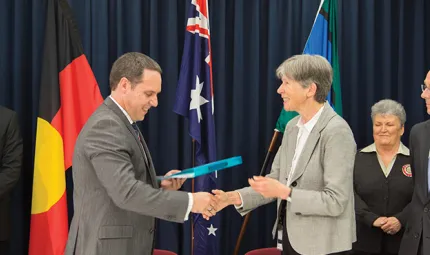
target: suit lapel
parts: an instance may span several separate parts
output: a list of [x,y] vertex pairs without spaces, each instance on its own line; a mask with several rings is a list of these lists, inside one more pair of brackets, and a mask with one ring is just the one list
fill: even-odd
[[429,137],[430,131],[430,120],[426,122],[422,133],[416,134],[422,137],[423,141],[422,148],[420,145],[421,153],[420,157],[422,160],[422,164],[425,178],[425,182],[426,184],[424,188],[425,188],[425,193],[428,201],[430,200],[430,196],[428,190],[428,170],[430,147],[430,135]]
[[315,126],[314,128],[309,135],[307,140],[304,146],[300,156],[297,163],[291,182],[292,182],[298,179],[303,173],[311,157],[316,145],[319,140],[320,136],[320,132],[315,132]]
[[154,170],[152,162],[149,151],[143,138],[143,135],[139,132],[142,138],[142,143],[140,142],[138,137],[135,134],[135,132],[132,126],[127,118],[121,110],[116,104],[110,97],[107,97],[104,102],[106,106],[119,116],[119,117],[124,123],[130,133],[131,133],[139,147],[144,161],[150,175],[152,183],[154,187],[158,187],[158,183],[157,183],[155,170]]
[[290,171],[291,171],[292,163],[296,147],[296,143],[299,129],[295,124],[286,129],[284,135],[287,135],[288,140],[287,140],[286,157],[287,161],[286,159],[287,164],[286,169],[287,170],[286,177],[288,178]]
[[[329,104],[325,103],[324,108],[317,122],[308,137],[297,163],[291,182],[297,180],[303,174],[310,159],[315,148],[319,141],[321,134],[321,132],[326,126],[332,117],[337,116]],[[294,154],[295,148],[292,153]],[[297,134],[296,136],[296,142],[297,140]]]

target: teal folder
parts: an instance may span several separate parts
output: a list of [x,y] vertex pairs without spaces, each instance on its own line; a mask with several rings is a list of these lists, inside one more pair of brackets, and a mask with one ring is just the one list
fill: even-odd
[[223,170],[228,168],[242,164],[242,158],[241,156],[237,156],[235,157],[229,158],[217,161],[203,165],[195,167],[182,170],[180,173],[177,173],[170,176],[157,176],[157,179],[160,180],[175,178],[193,178],[211,173],[217,171]]

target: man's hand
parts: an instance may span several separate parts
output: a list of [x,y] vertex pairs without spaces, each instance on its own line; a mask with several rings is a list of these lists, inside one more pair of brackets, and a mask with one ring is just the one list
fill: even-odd
[[276,180],[272,178],[259,176],[255,176],[252,178],[248,179],[248,181],[250,185],[254,190],[262,195],[266,198],[279,198],[285,200],[289,197],[291,190],[290,188]]
[[213,195],[209,193],[205,192],[199,192],[191,194],[193,195],[193,206],[191,210],[194,213],[201,213],[203,217],[207,220],[211,217],[216,215],[217,201]]
[[238,192],[236,191],[225,192],[221,190],[212,190],[212,193],[215,194],[215,197],[217,201],[216,213],[217,212],[230,205],[234,205],[239,206],[243,203]]
[[[170,179],[162,180],[160,184],[161,188],[168,190],[178,190],[183,184],[186,180],[186,178],[174,178]],[[172,170],[168,172],[165,176],[169,176],[176,173],[181,172],[178,170]]]
[[380,227],[383,226],[387,221],[387,217],[381,217],[377,218],[373,223],[373,226],[378,228],[382,228]]
[[385,224],[381,226],[381,229],[386,233],[392,235],[396,234],[401,228],[402,225],[401,224],[399,220],[395,217],[388,217]]

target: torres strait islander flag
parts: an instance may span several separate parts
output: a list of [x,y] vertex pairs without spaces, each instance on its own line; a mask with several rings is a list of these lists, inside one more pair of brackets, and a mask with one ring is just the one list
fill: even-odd
[[[305,46],[303,53],[305,54],[320,55],[326,58],[332,66],[333,70],[333,83],[330,91],[327,100],[336,112],[342,117],[342,103],[340,79],[340,74],[337,41],[337,0],[321,0],[319,8],[311,31]],[[282,109],[275,128],[283,134],[285,127],[289,120],[297,116],[297,112],[288,112]]]

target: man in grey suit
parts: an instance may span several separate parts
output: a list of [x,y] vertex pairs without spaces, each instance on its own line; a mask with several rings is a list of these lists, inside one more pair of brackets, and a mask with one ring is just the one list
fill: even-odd
[[[189,193],[177,191],[185,180],[166,180],[158,182],[150,154],[142,135],[135,122],[143,120],[149,109],[158,105],[157,95],[161,92],[161,67],[153,60],[142,53],[127,53],[114,62],[110,75],[111,94],[89,119],[83,128],[76,142],[73,160],[74,198],[74,215],[71,225],[65,253],[81,255],[112,254],[136,254],[143,255],[152,254],[154,241],[155,218],[176,222],[185,222],[190,212],[201,213],[207,218],[214,215],[215,199],[210,193]],[[170,175],[179,171],[173,170],[166,174]]]
[[331,87],[333,72],[331,67],[327,60],[320,56],[298,55],[288,59],[277,68],[277,75],[283,81],[277,91],[282,97],[285,110],[298,112],[300,114],[287,124],[282,143],[273,162],[271,173],[265,177],[256,176],[249,180],[250,187],[225,193],[219,190],[213,190],[219,200],[217,211],[228,205],[234,204],[240,214],[244,215],[261,205],[277,200],[279,210],[273,232],[274,236],[278,230],[278,248],[283,250],[283,254],[287,255],[303,254],[310,255],[333,254],[346,254],[356,240],[353,186],[353,169],[356,150],[356,145],[350,127],[325,101]]

